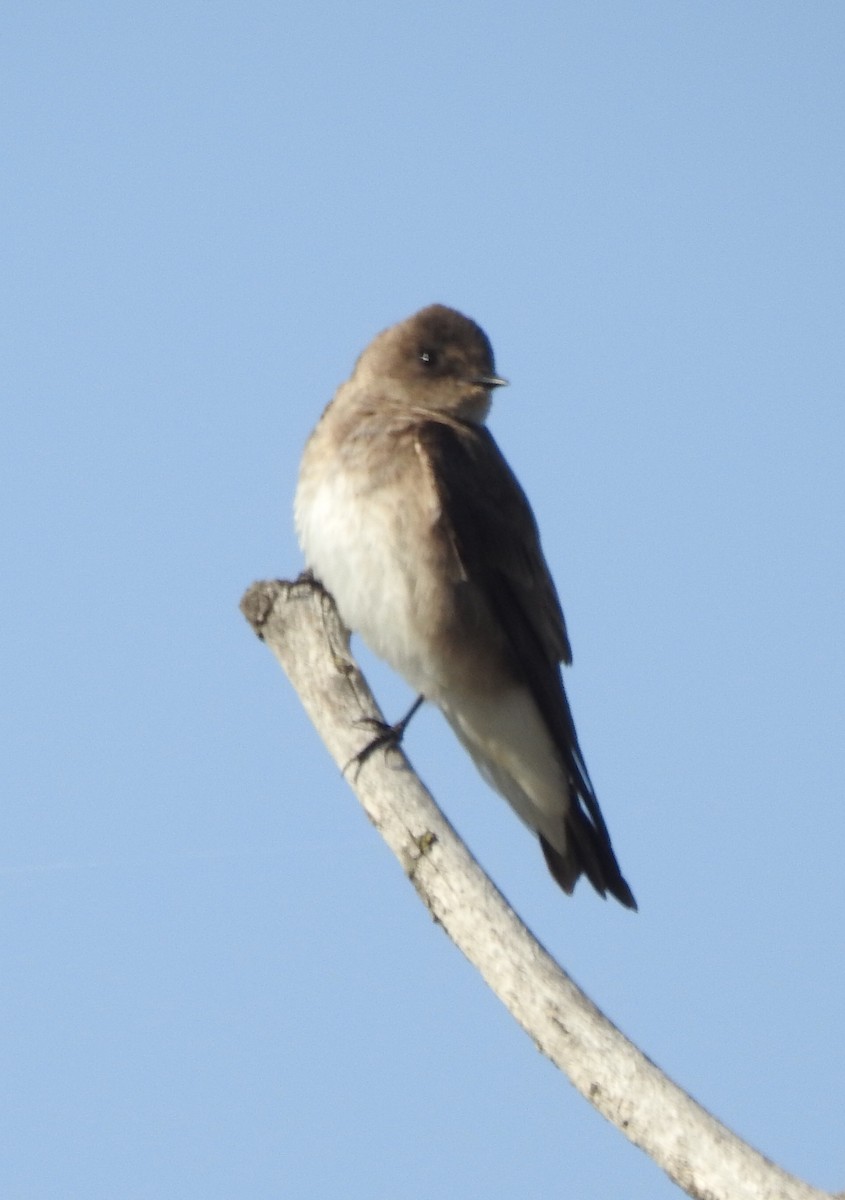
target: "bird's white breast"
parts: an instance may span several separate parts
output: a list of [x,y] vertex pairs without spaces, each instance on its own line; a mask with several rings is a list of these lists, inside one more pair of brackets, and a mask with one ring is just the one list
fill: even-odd
[[[374,485],[366,472],[350,471],[339,454],[321,469],[315,469],[306,454],[295,503],[295,518],[299,539],[308,565],[333,596],[344,623],[382,657],[416,689],[430,696],[435,683],[429,634],[431,597],[426,595],[418,523],[421,517],[419,504],[400,502],[394,488]],[[413,518],[416,536],[410,535],[409,523]]]

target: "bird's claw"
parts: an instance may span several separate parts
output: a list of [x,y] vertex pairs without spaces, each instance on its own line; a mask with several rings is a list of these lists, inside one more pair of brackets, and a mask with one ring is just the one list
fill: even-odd
[[422,704],[424,698],[419,696],[407,714],[399,721],[391,725],[377,718],[365,716],[357,719],[355,724],[368,727],[375,732],[375,736],[355,755],[350,760],[345,769],[354,764],[356,768],[356,774],[375,751],[384,748],[398,749],[402,740],[409,721]]

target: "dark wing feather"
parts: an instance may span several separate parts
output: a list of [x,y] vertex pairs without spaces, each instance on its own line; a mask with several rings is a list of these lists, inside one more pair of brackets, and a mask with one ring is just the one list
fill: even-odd
[[582,871],[602,895],[609,891],[626,906],[636,908],[635,900],[619,869],[580,747],[560,672],[560,662],[571,662],[571,651],[559,600],[541,549],[538,529],[526,497],[489,431],[474,424],[432,420],[419,425],[418,443],[430,460],[441,507],[441,522],[468,579],[478,588],[496,618],[509,652],[512,670],[530,689],[560,754],[570,785],[570,806],[566,817],[569,848],[565,857],[541,838],[545,858],[556,880],[569,892]]

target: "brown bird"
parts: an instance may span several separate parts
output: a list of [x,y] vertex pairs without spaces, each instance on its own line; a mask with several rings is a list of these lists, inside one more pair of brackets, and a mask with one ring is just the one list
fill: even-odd
[[452,309],[435,304],[379,334],[360,356],[349,380],[340,386],[305,447],[295,502],[296,528],[308,566],[335,598],[342,620],[422,696],[439,707],[486,780],[507,799],[521,819],[537,834],[552,877],[569,894],[582,873],[603,897],[608,892],[630,909],[637,904],[619,868],[578,741],[559,666],[572,660],[562,609],[541,548],[536,522],[526,497],[485,424],[493,390],[507,382],[496,374],[490,341],[478,325]]

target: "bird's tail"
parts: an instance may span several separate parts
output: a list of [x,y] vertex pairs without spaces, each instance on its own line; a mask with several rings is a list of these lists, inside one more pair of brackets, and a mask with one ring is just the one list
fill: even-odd
[[609,893],[626,907],[637,911],[637,903],[629,886],[622,875],[605,828],[597,829],[577,804],[572,804],[567,815],[567,848],[565,854],[559,851],[541,835],[539,839],[546,863],[554,879],[567,894],[571,894],[579,877],[584,873],[598,893],[604,897]]

